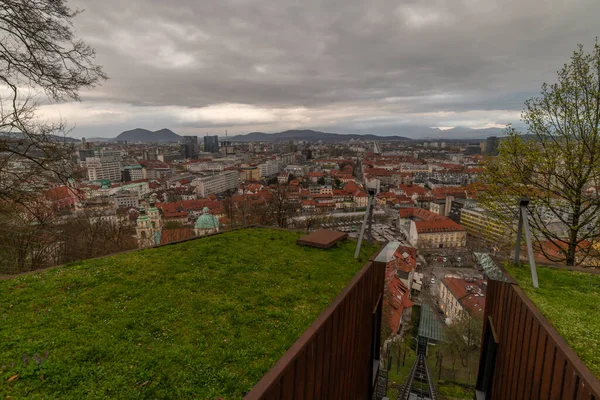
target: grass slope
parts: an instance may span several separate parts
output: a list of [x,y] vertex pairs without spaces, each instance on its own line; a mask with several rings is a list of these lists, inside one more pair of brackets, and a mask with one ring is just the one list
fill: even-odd
[[600,275],[591,274],[538,266],[539,289],[533,289],[529,267],[519,268],[507,266],[507,270],[519,283],[521,288],[553,325],[570,346],[597,377],[600,378]]
[[241,398],[270,368],[352,278],[375,250],[371,245],[364,246],[359,261],[353,260],[354,242],[346,241],[330,251],[296,246],[297,233],[264,229],[248,229],[179,244],[77,263],[61,268],[0,282],[0,394],[1,398],[188,398]]

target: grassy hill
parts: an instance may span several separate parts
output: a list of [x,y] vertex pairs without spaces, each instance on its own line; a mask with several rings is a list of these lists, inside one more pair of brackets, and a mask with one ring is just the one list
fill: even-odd
[[247,229],[168,246],[77,263],[57,269],[0,281],[0,397],[5,398],[179,398],[240,398],[261,378],[352,278],[375,250],[373,246],[364,245],[359,262],[353,259],[354,242],[345,241],[330,251],[297,246],[295,242],[299,234],[285,231],[262,229]]

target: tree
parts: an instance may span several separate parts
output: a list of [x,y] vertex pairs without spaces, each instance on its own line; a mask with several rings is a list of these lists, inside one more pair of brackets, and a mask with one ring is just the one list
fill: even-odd
[[238,206],[236,202],[234,202],[232,194],[228,194],[223,200],[222,205],[224,212],[224,214],[229,221],[229,225],[231,228],[235,227],[236,221],[238,217]]
[[288,226],[289,220],[294,210],[294,205],[290,202],[288,194],[288,186],[278,184],[271,190],[271,194],[269,202],[271,213],[273,215],[273,219],[278,226],[284,228]]
[[[543,84],[541,96],[527,100],[521,118],[526,124],[529,137],[525,137],[509,125],[505,133],[509,136],[500,143],[498,157],[488,159],[483,179],[487,186],[487,190],[482,199],[485,205],[510,228],[514,229],[518,214],[517,206],[519,197],[527,197],[531,199],[529,210],[532,232],[536,242],[534,246],[550,260],[572,265],[584,262],[593,248],[590,244],[597,241],[600,231],[600,139],[598,127],[600,123],[600,47],[597,40],[590,55],[585,53],[581,44],[573,54],[570,61],[558,73],[558,82],[553,84]],[[549,247],[541,246],[545,242],[551,244],[550,248],[561,250],[559,254],[548,251]]]
[[[446,341],[442,346],[442,354],[439,355],[439,362],[443,363],[443,353],[449,355],[452,362],[452,370],[455,375],[457,360],[468,371],[469,381],[473,375],[474,377],[480,351],[480,346],[483,322],[482,318],[478,316],[471,316],[467,314],[461,314],[453,323],[446,328]],[[440,364],[439,369],[443,368]]]
[[0,200],[25,203],[36,190],[51,181],[65,181],[76,167],[72,147],[63,137],[68,133],[64,120],[56,123],[42,122],[36,118],[36,96],[43,94],[55,101],[68,99],[79,100],[79,89],[93,87],[106,77],[101,68],[93,63],[94,50],[75,37],[71,20],[82,11],[68,9],[65,0],[3,0],[0,5],[0,28],[2,35],[0,42],[0,84],[10,95],[0,99],[0,176]]
[[325,185],[325,181],[324,177],[320,177],[319,179],[318,177],[317,184],[321,185]]

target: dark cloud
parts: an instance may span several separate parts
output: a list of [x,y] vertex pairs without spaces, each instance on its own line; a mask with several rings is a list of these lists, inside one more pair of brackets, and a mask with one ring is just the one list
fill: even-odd
[[[78,34],[97,49],[98,60],[111,78],[101,87],[82,96],[91,107],[76,107],[75,122],[82,133],[99,131],[104,126],[119,130],[149,123],[148,106],[156,113],[165,112],[158,120],[168,126],[193,131],[230,125],[241,132],[263,126],[270,131],[294,126],[333,127],[350,130],[360,129],[377,131],[380,121],[386,121],[386,132],[407,123],[419,125],[446,126],[453,124],[477,126],[516,122],[524,100],[538,93],[541,82],[555,80],[555,74],[580,42],[590,48],[596,34],[600,3],[596,0],[506,0],[493,2],[476,0],[332,1],[301,0],[276,2],[263,0],[179,1],[146,0],[77,0],[71,4],[86,10],[74,21]],[[119,113],[118,118],[99,123],[89,116],[95,105]],[[230,122],[222,114],[236,110],[214,107],[223,104],[247,105],[243,119],[232,114]],[[214,114],[201,111],[202,117],[193,117],[195,111],[206,107]],[[257,108],[259,120],[249,115]]]

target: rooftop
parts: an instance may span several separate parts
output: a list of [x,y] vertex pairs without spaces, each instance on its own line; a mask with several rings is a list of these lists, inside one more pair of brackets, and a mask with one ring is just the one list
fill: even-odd
[[0,386],[0,397],[137,398],[240,398],[262,377],[350,281],[376,249],[364,242],[359,260],[353,260],[355,242],[343,241],[334,248],[325,250],[295,245],[301,234],[287,231],[255,228],[230,232],[177,244],[76,263],[59,268],[0,281],[0,291],[9,301],[0,302],[0,380],[7,383]]
[[539,280],[539,289],[533,289],[529,267],[520,268],[508,266],[507,270],[518,283],[522,289],[588,367],[596,377],[600,378],[600,320],[599,316],[600,304],[600,274],[585,273],[550,267],[536,267]]

